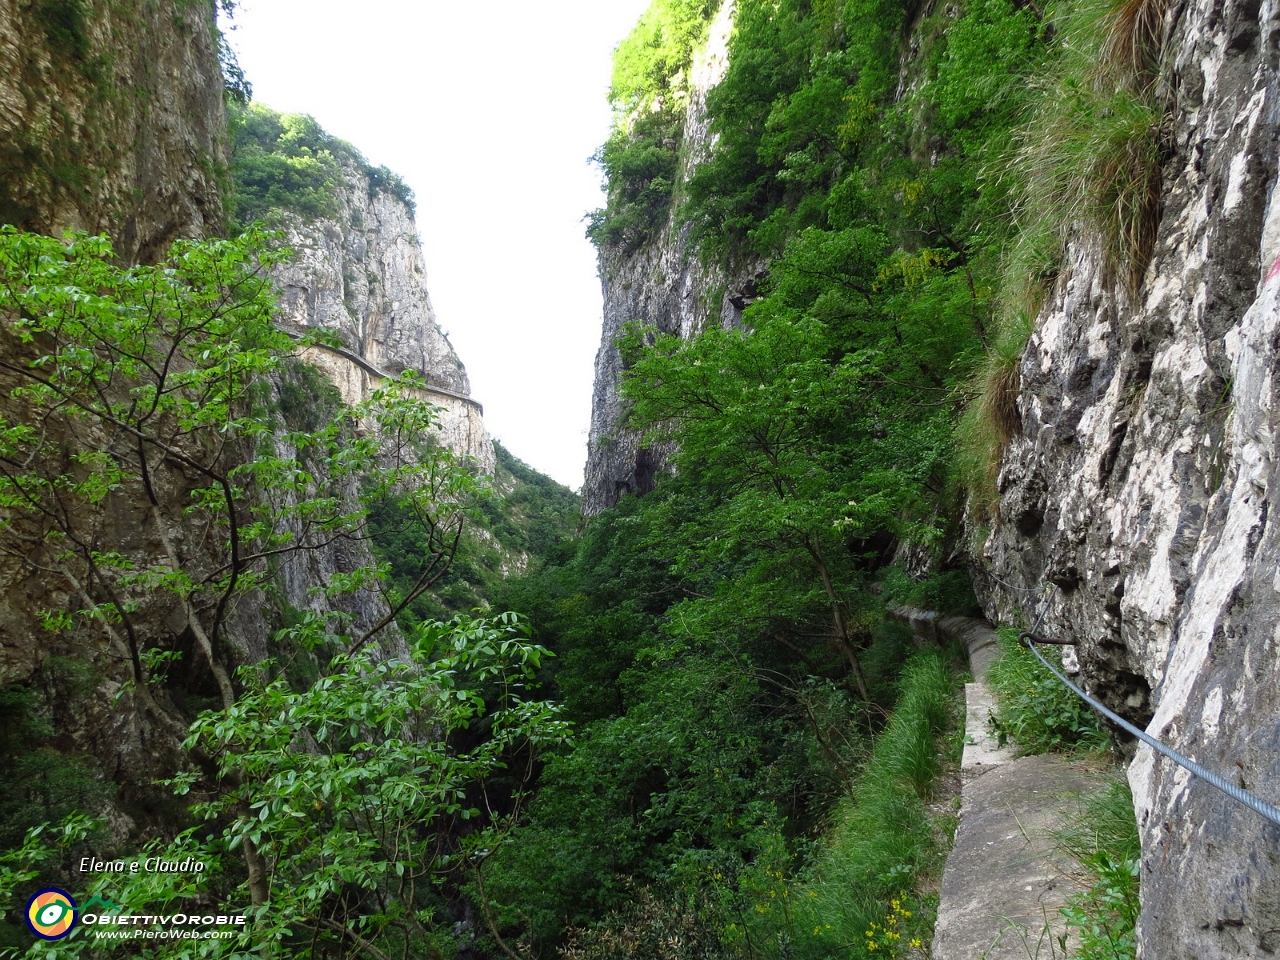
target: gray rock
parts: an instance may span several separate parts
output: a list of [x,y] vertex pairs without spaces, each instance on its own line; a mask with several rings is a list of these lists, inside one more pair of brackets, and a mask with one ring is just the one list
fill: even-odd
[[[653,331],[689,338],[717,323],[727,327],[737,324],[754,290],[753,281],[760,264],[733,269],[700,263],[689,245],[688,228],[677,221],[674,210],[656,238],[634,251],[602,248],[599,259],[603,299],[603,326],[601,344],[596,357],[592,410],[582,499],[584,515],[592,516],[615,504],[624,493],[643,494],[651,490],[659,473],[668,469],[673,447],[662,440],[646,442],[639,431],[627,423],[627,410],[620,393],[625,364],[616,343],[625,326],[634,322]],[[691,70],[678,183],[685,182],[713,145],[705,103],[707,92],[721,79],[727,66],[727,43],[735,6],[732,0],[726,0],[710,28],[707,44],[695,56]]]
[[482,406],[471,397],[467,373],[436,318],[426,286],[426,275],[413,212],[404,201],[389,190],[373,186],[364,168],[343,158],[344,178],[337,195],[337,214],[311,221],[287,214],[287,238],[295,256],[273,272],[281,294],[281,323],[296,333],[318,327],[337,335],[341,350],[310,349],[306,358],[323,369],[351,405],[366,399],[384,377],[413,370],[430,386],[425,398],[440,408],[439,438],[447,447],[473,459],[482,472],[492,474],[496,458],[484,423]]
[[[1280,797],[1280,669],[1277,665],[1280,536],[1269,517],[1276,474],[1277,368],[1280,363],[1280,279],[1269,276],[1280,252],[1280,208],[1274,193],[1280,125],[1276,47],[1280,17],[1275,1],[1194,0],[1176,7],[1167,77],[1173,154],[1164,168],[1164,207],[1156,249],[1139,295],[1133,299],[1104,273],[1098,252],[1084,238],[1072,248],[1069,263],[1036,326],[1022,362],[1021,435],[1008,448],[1000,474],[1001,512],[977,559],[983,604],[991,618],[1009,619],[1026,599],[985,574],[1022,586],[1051,581],[1060,587],[1041,632],[1076,641],[1084,684],[1117,711],[1193,758],[1275,803]],[[1142,747],[1129,771],[1144,848],[1139,955],[1154,960],[1253,956],[1273,951],[1280,922],[1280,830]]]

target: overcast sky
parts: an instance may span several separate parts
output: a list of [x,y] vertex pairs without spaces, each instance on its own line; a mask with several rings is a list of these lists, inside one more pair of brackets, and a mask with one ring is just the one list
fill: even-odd
[[606,97],[612,51],[648,5],[648,0],[490,0],[482,4],[437,0],[241,0],[229,35],[258,101],[279,111],[311,114],[331,133],[354,144],[369,160],[402,174],[416,194],[418,227],[425,251],[429,289],[439,320],[471,376],[472,395],[483,404],[489,431],[521,459],[576,490],[582,483],[595,353],[599,344],[601,305],[594,250],[584,237],[583,214],[601,205],[600,172],[586,161],[608,134],[609,113]]

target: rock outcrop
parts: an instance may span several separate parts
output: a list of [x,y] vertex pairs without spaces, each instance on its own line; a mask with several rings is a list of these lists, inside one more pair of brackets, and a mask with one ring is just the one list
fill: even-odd
[[[738,270],[700,262],[690,246],[688,227],[676,217],[680,190],[678,185],[671,213],[656,238],[634,250],[605,246],[600,250],[599,265],[603,297],[603,332],[596,360],[588,452],[582,496],[584,515],[591,516],[613,505],[625,493],[643,494],[651,490],[658,473],[666,468],[671,451],[662,444],[646,445],[639,431],[628,425],[620,389],[625,365],[616,341],[628,324],[635,323],[658,332],[690,338],[714,323],[735,325],[754,292],[754,270]],[[695,55],[690,70],[681,162],[676,184],[686,182],[698,162],[706,156],[713,142],[706,110],[706,94],[723,77],[728,61],[727,44],[733,21],[734,2],[726,0],[710,27],[706,43]]]
[[[1075,246],[1021,361],[1020,434],[1007,449],[999,479],[1002,505],[977,559],[987,615],[1007,621],[1043,581],[1057,586],[1041,632],[1077,642],[1075,661],[1087,687],[1151,734],[1273,803],[1280,799],[1280,575],[1280,529],[1270,515],[1280,479],[1276,443],[1280,387],[1280,205],[1275,191],[1280,130],[1280,6],[1272,0],[1196,0],[1163,6],[1169,54],[1163,80],[1171,154],[1163,169],[1163,211],[1154,255],[1136,298],[1107,275],[1099,252],[1083,242]],[[1139,956],[1160,960],[1271,955],[1280,944],[1280,829],[1142,746],[1129,770],[1143,846]]]
[[221,180],[226,177],[224,87],[212,1],[157,3],[135,0],[0,0],[0,222],[51,235],[70,229],[110,233],[121,258],[129,262],[152,262],[174,239],[218,234],[223,221]]
[[281,321],[287,330],[323,329],[339,337],[338,349],[310,348],[305,358],[325,371],[350,405],[364,400],[383,378],[412,370],[426,382],[425,398],[440,408],[440,440],[461,455],[472,458],[483,473],[494,472],[494,452],[484,424],[482,406],[471,397],[466,371],[436,320],[426,286],[424,265],[413,213],[404,199],[372,182],[368,170],[345,158],[342,164],[343,179],[336,192],[335,213],[313,220],[286,213],[287,237],[295,256],[275,270],[275,278],[281,293]]

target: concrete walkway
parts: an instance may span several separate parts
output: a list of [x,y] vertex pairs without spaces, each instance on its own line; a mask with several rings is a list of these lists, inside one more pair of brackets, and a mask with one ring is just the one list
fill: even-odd
[[1013,746],[1001,747],[988,730],[988,718],[995,704],[985,681],[987,670],[1000,653],[994,630],[983,621],[956,617],[941,618],[924,611],[905,609],[894,612],[893,618],[909,624],[917,635],[937,641],[963,640],[969,649],[974,682],[966,685],[966,736],[961,768],[962,798],[959,823],[944,873],[932,952],[933,960],[1060,960],[1068,955],[1061,909],[1067,897],[1081,888],[1071,878],[1080,875],[1079,865],[1054,849],[1053,834],[1088,795],[1106,786],[1104,777],[1084,763],[1056,756],[1017,757]]

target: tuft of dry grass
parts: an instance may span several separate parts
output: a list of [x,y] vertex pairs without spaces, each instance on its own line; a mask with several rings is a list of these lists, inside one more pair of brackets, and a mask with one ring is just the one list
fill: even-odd
[[1114,69],[1139,81],[1152,78],[1162,56],[1166,37],[1165,22],[1170,6],[1170,0],[1120,0],[1108,14],[1103,49],[1103,60]]

